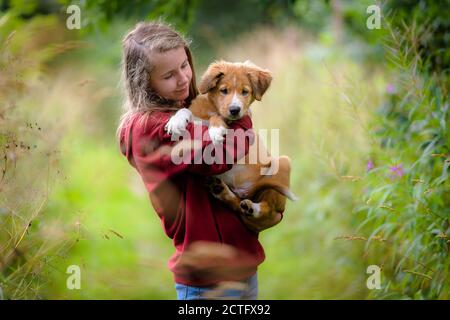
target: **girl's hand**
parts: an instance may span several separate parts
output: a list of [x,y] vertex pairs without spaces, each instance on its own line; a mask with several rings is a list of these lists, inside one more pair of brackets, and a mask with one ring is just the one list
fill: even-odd
[[182,136],[185,131],[188,124],[190,122],[192,118],[192,114],[190,110],[186,108],[182,108],[176,112],[174,116],[171,117],[165,126],[165,131],[169,133],[172,137],[172,141],[176,141],[178,140],[180,136]]

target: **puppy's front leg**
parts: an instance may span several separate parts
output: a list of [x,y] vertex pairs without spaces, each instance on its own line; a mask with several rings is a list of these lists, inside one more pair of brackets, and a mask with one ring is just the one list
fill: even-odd
[[181,108],[183,109],[178,110],[169,120],[165,126],[164,128],[168,133],[172,135],[172,139],[173,141],[177,141],[180,136],[186,131],[186,128],[188,124],[192,119],[192,113],[189,109],[185,108]]
[[214,145],[219,144],[223,142],[224,140],[224,135],[226,134],[227,126],[223,119],[219,115],[215,115],[209,118],[209,126],[208,133]]

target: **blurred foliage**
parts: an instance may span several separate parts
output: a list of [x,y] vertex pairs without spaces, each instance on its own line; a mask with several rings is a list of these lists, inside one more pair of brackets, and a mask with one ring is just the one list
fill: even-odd
[[[369,122],[371,141],[367,159],[366,173],[360,176],[354,171],[347,177],[360,185],[357,193],[360,203],[355,205],[352,222],[355,226],[353,233],[341,238],[355,242],[364,241],[364,258],[367,264],[375,264],[382,268],[382,290],[370,290],[368,297],[378,299],[449,299],[450,285],[449,273],[450,263],[449,253],[450,235],[450,188],[448,177],[450,163],[449,150],[450,136],[448,130],[449,117],[448,92],[448,46],[447,7],[435,3],[391,1],[386,8],[384,29],[388,32],[383,39],[385,58],[389,65],[388,71],[390,80],[386,85],[384,102]],[[358,102],[348,98],[349,105],[358,106]]]
[[[363,181],[363,204],[356,209],[356,214],[365,216],[357,230],[370,233],[365,250],[372,260],[383,267],[384,285],[382,291],[373,291],[373,296],[379,298],[444,299],[449,299],[450,287],[450,257],[450,187],[448,179],[450,163],[450,138],[448,126],[450,121],[447,87],[440,81],[440,77],[429,71],[439,67],[433,59],[422,60],[419,44],[426,43],[420,37],[427,37],[428,24],[409,23],[400,29],[391,29],[391,35],[386,41],[387,58],[391,63],[391,72],[392,82],[386,87],[386,98],[372,124],[374,136],[379,142],[371,151],[371,165]],[[432,58],[442,48],[429,46],[428,53]],[[376,240],[382,244],[375,245]]]
[[4,287],[5,296],[12,299],[21,299],[42,298],[41,287],[48,281],[48,277],[43,271],[47,264],[58,255],[66,252],[70,244],[69,230],[65,229],[68,219],[63,223],[54,217],[45,215],[47,205],[52,189],[56,183],[63,181],[64,177],[60,171],[58,143],[61,137],[62,127],[68,123],[63,121],[56,122],[51,113],[56,101],[52,98],[52,91],[46,87],[47,73],[46,63],[62,52],[71,48],[73,44],[64,42],[64,29],[57,28],[58,22],[53,16],[39,17],[28,23],[24,23],[11,16],[3,16],[0,32],[1,43],[0,52],[0,147],[2,158],[0,186],[0,287]]
[[370,0],[319,0],[315,1],[295,0],[258,0],[236,1],[202,0],[189,0],[185,1],[171,0],[132,0],[128,1],[118,0],[78,1],[64,0],[34,0],[30,1],[16,0],[3,0],[3,4],[0,8],[27,17],[38,14],[56,13],[62,16],[66,15],[65,8],[69,5],[77,5],[81,8],[82,22],[81,33],[88,34],[94,30],[105,32],[115,19],[122,19],[149,20],[162,18],[173,25],[178,30],[188,33],[195,38],[204,38],[209,40],[213,37],[227,40],[231,40],[239,34],[262,24],[281,28],[294,24],[315,35],[319,34],[325,30],[333,30],[344,35],[349,39],[355,36],[360,36],[366,42],[376,45],[382,34],[383,30],[370,30],[362,23],[367,17],[366,8],[374,2]]
[[87,32],[97,29],[102,31],[106,31],[111,21],[118,18],[125,19],[132,17],[139,20],[150,19],[157,19],[161,17],[170,17],[170,22],[174,24],[179,30],[184,31],[191,24],[194,17],[194,11],[197,6],[198,0],[176,1],[178,0],[154,0],[152,1],[140,0],[122,1],[120,0],[80,1],[60,0],[60,2],[66,6],[72,4],[79,5],[83,16],[83,24],[82,31]]
[[416,36],[417,30],[409,30],[409,34],[415,37],[405,40],[409,41],[409,45],[414,47],[418,55],[424,62],[423,67],[429,70],[438,72],[448,78],[448,74],[450,66],[450,53],[448,49],[450,46],[450,40],[449,36],[450,28],[450,0],[444,0],[433,1],[417,0],[409,1],[396,0],[387,2],[386,12],[390,12],[393,17],[390,21],[395,32],[404,33],[405,29],[420,29],[420,36]]

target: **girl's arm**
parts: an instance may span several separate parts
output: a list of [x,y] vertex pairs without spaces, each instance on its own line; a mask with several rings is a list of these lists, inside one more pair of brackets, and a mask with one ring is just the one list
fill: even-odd
[[[253,143],[254,137],[251,118],[247,115],[236,121],[232,122],[229,126],[229,130],[225,137],[223,143],[214,145],[212,143],[208,126],[202,125],[193,121],[187,125],[186,129],[187,135],[193,139],[203,138],[198,142],[199,146],[195,150],[191,150],[190,154],[183,157],[183,161],[188,163],[186,167],[182,167],[191,172],[204,175],[217,175],[231,169],[232,165],[247,154],[249,150],[249,146]],[[176,145],[177,142],[171,141],[171,135],[165,131],[163,126],[159,133],[162,144]]]
[[[171,141],[171,135],[166,132],[164,127],[170,115],[168,114],[164,114],[157,116],[150,116],[147,126],[146,124],[140,125],[139,121],[135,121],[132,130],[132,140],[128,142],[132,145],[131,154],[127,154],[129,160],[136,168],[143,178],[145,183],[149,185],[151,189],[167,178],[183,171],[187,171],[203,175],[213,175],[220,174],[230,169],[233,164],[248,153],[250,144],[253,143],[253,139],[252,122],[250,117],[246,116],[230,124],[230,129],[233,129],[236,134],[227,136],[223,144],[216,146],[218,153],[219,163],[215,162],[208,164],[204,158],[200,158],[201,163],[195,163],[195,156],[199,153],[204,154],[211,150],[212,146],[209,137],[207,126],[194,123],[189,123],[186,130],[193,139],[195,132],[200,132],[202,137],[207,138],[199,140],[201,148],[196,150],[190,150],[188,154],[184,156],[181,163],[174,162],[170,152],[179,141]],[[228,153],[228,159],[230,163],[226,162]]]

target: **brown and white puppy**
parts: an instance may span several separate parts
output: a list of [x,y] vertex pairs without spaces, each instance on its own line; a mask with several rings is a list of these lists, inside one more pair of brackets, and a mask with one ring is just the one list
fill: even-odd
[[[277,224],[282,219],[282,213],[285,209],[286,197],[295,200],[295,195],[289,190],[290,178],[290,160],[287,156],[271,157],[268,151],[259,140],[259,136],[255,134],[255,139],[243,164],[234,164],[232,169],[218,176],[207,178],[207,184],[212,194],[235,210],[242,213],[241,217],[244,223],[253,231],[259,232]],[[200,119],[209,121],[209,134],[214,144],[221,143],[224,139],[228,123],[239,119],[250,112],[249,108],[254,100],[260,100],[270,85],[272,77],[269,71],[264,70],[249,62],[235,63],[220,61],[211,64],[201,79],[199,86],[200,95],[193,101],[189,109],[193,116]],[[168,123],[168,131],[172,132],[191,119],[189,112],[181,109]],[[278,169],[271,174],[261,175],[264,170],[269,170],[275,162]]]

